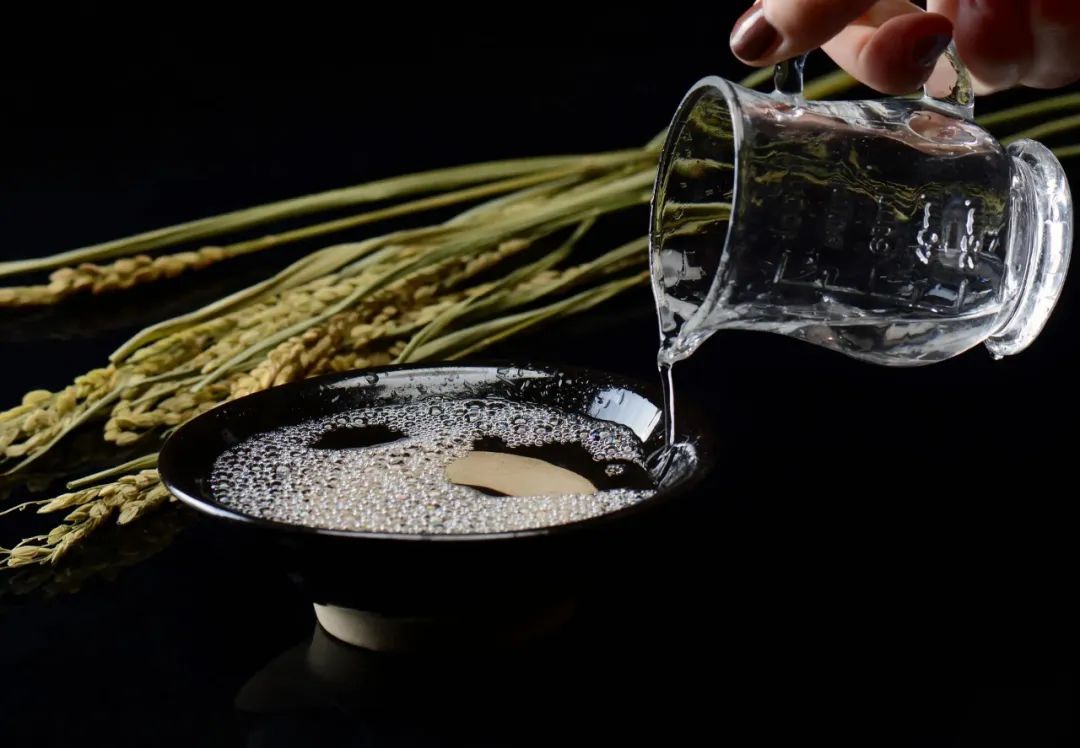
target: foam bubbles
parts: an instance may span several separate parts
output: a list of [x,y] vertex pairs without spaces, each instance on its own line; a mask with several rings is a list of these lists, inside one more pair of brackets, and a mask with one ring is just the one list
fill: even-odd
[[[345,412],[256,435],[222,453],[215,464],[211,479],[213,496],[220,504],[247,515],[286,523],[341,530],[415,534],[462,534],[508,532],[569,523],[616,511],[651,497],[653,490],[611,489],[591,494],[494,497],[468,487],[447,482],[445,467],[471,451],[474,441],[486,437],[498,439],[510,448],[579,443],[596,462],[621,461],[644,465],[643,445],[628,428],[543,406],[492,399],[431,398],[410,403]],[[371,447],[329,449],[312,446],[337,429],[381,426],[404,435],[399,439]],[[622,473],[621,465],[604,469],[609,477]]]

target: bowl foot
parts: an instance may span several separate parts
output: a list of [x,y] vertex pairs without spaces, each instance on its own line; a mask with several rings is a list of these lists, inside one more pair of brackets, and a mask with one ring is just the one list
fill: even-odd
[[555,603],[525,609],[506,610],[488,609],[437,616],[398,616],[328,605],[314,604],[316,618],[324,630],[336,639],[353,646],[380,652],[420,652],[510,648],[525,645],[554,633],[563,627],[572,617],[575,608],[573,600],[563,600]]

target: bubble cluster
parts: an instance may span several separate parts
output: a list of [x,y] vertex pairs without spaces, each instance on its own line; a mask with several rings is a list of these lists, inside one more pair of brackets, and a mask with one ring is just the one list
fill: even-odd
[[[623,461],[644,465],[643,445],[627,427],[543,406],[492,399],[458,399],[438,397],[408,403],[350,411],[253,436],[223,453],[215,463],[211,480],[213,496],[220,504],[246,515],[286,523],[338,530],[414,534],[459,534],[507,532],[564,524],[616,511],[652,496],[653,490],[610,489],[591,494],[527,496],[491,496],[469,487],[450,483],[444,475],[447,466],[471,451],[478,438],[496,438],[510,449],[562,444],[580,444],[596,462]],[[402,435],[401,439],[362,448],[321,448],[315,445],[330,432],[380,426]],[[605,467],[608,476],[621,474],[622,466]]]

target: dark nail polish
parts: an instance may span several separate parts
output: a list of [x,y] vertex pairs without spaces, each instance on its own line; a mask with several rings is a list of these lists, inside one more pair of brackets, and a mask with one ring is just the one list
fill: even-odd
[[933,67],[952,41],[952,36],[945,34],[940,34],[923,38],[916,42],[912,50],[913,58],[916,64],[925,68]]
[[735,55],[745,61],[752,62],[765,57],[779,46],[781,39],[780,34],[768,21],[765,17],[763,8],[759,0],[736,23],[730,41],[731,48]]

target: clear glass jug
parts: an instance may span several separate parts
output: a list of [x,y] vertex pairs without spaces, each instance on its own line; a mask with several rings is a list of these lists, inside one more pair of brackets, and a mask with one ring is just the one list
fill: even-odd
[[653,282],[664,343],[660,359],[669,363],[688,357],[713,333],[722,329],[761,330],[789,335],[880,365],[921,365],[953,357],[984,341],[996,358],[1022,351],[1041,332],[1062,290],[1071,252],[1072,204],[1064,169],[1048,149],[1030,139],[1004,147],[972,121],[974,97],[966,71],[951,48],[945,58],[949,81],[918,98],[876,101],[808,102],[802,98],[802,60],[777,67],[777,92],[764,95],[713,76],[698,82],[684,98],[669,129],[654,190],[650,233]]

